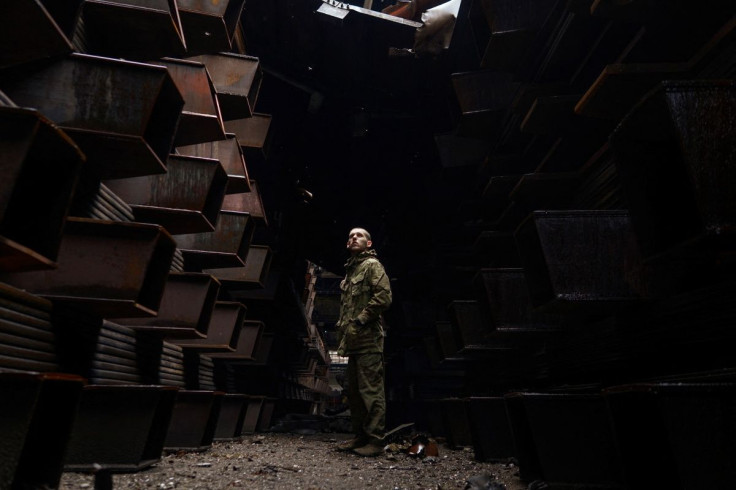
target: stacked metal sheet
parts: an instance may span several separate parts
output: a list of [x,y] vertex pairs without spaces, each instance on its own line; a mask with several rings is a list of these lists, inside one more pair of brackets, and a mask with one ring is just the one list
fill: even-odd
[[184,355],[185,379],[187,388],[194,390],[215,390],[214,373],[214,363],[211,357],[199,353],[195,351],[185,350]]
[[48,301],[2,283],[0,283],[0,369],[36,371],[42,372],[59,371],[59,362],[56,350],[53,328],[51,321],[51,303]]
[[71,214],[78,217],[117,221],[135,221],[131,207],[118,196],[96,178],[86,175],[80,180],[72,207]]

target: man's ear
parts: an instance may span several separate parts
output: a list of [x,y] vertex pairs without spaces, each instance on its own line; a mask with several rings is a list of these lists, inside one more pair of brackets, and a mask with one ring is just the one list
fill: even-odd
[[367,241],[367,246],[368,248],[372,247],[372,241],[370,240]]

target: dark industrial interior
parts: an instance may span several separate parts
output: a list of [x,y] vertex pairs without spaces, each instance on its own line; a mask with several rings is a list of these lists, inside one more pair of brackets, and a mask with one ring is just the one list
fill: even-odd
[[350,0],[22,0],[0,4],[0,392],[0,428],[6,437],[0,488],[55,488],[63,472],[104,466],[112,471],[138,471],[153,465],[165,451],[206,451],[212,442],[265,431],[285,414],[321,415],[340,404],[344,360],[334,354],[348,231],[365,227],[391,280],[394,302],[386,314],[386,389],[389,427],[410,423],[456,447],[472,447],[478,461],[517,461],[522,481],[544,480],[553,488],[730,488],[736,476],[736,366],[735,237],[736,125],[736,11],[733,0],[694,2],[654,0]]

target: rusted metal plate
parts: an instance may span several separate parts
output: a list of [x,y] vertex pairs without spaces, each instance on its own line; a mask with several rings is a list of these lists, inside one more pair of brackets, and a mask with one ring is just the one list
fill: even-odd
[[200,339],[185,339],[179,340],[170,338],[169,341],[185,349],[192,349],[201,352],[235,352],[238,345],[242,325],[245,318],[246,309],[241,303],[235,302],[217,301],[215,305],[214,309],[211,315],[206,338]]
[[72,38],[77,22],[79,8],[85,0],[40,0],[40,2],[51,16],[64,34],[70,39]]
[[475,459],[479,461],[506,462],[515,456],[514,444],[505,403],[503,397],[470,397],[467,409],[474,449]]
[[78,413],[75,419],[68,444],[64,471],[92,471],[98,465],[105,469],[116,471],[137,471],[148,467],[160,461],[163,448],[164,436],[172,414],[177,388],[151,385],[88,385],[83,390]]
[[241,326],[237,344],[234,352],[214,352],[209,355],[214,359],[243,360],[250,360],[254,359],[255,350],[261,337],[261,334],[265,327],[263,322],[255,320],[245,320]]
[[252,117],[241,119],[225,121],[225,127],[227,132],[235,134],[240,145],[246,150],[250,149],[265,157],[268,152],[268,137],[272,116],[267,114],[254,113]]
[[559,4],[556,0],[545,0],[541,1],[529,0],[518,1],[510,0],[496,0],[491,3],[489,15],[492,16],[491,33],[482,56],[481,67],[512,70],[519,68],[527,53],[535,40],[538,31],[544,26],[545,22]]
[[114,322],[139,330],[157,332],[162,335],[189,338],[205,338],[208,334],[211,316],[214,310],[220,286],[220,282],[209,274],[193,273],[169,273],[158,313],[155,318],[143,319],[115,319]]
[[218,53],[216,54],[206,54],[189,58],[202,63],[206,66],[214,84],[223,119],[226,121],[251,117],[254,111],[263,76],[258,58],[234,53]]
[[178,147],[177,152],[184,155],[188,155],[219,160],[228,176],[228,181],[226,189],[226,194],[240,193],[245,192],[251,192],[251,181],[249,180],[247,168],[242,150],[234,134],[228,133],[225,140],[219,140],[201,143],[200,144]]
[[494,269],[482,269],[475,278],[476,286],[482,298],[479,303],[490,323],[490,327],[495,330],[523,327],[531,327],[544,328],[547,324],[542,316],[534,313],[529,291],[523,269],[519,268],[498,268]]
[[529,211],[540,209],[567,209],[572,197],[579,185],[579,178],[577,172],[541,172],[543,173],[524,174],[520,179],[509,195],[510,199]]
[[70,41],[39,0],[28,0],[15,2],[1,2],[0,7],[0,68],[5,68],[25,63],[62,56],[72,52],[73,48]]
[[160,224],[171,234],[193,233],[213,231],[225,194],[228,178],[218,160],[180,155],[170,155],[167,161],[167,170],[165,174],[107,181],[106,185],[131,206],[137,222]]
[[81,7],[78,26],[74,41],[75,45],[84,46],[89,53],[110,57],[137,60],[156,59],[167,56],[177,57],[186,54],[186,46],[176,0],[122,0],[110,1],[86,0]]
[[81,377],[68,374],[51,373],[41,375],[41,389],[34,408],[30,427],[25,439],[25,443],[13,481],[13,488],[58,488],[62,473],[65,451],[85,381]]
[[63,60],[47,65],[20,79],[0,80],[0,86],[18,105],[35,107],[73,138],[87,157],[86,169],[103,179],[110,179],[160,173],[165,171],[165,163],[171,148],[184,101],[165,67],[78,54],[73,54]]
[[166,66],[173,80],[184,99],[184,106],[174,142],[176,146],[184,146],[209,141],[226,139],[222,118],[213,83],[205,65],[197,61],[181,60],[170,58],[165,58],[154,63]]
[[505,120],[507,112],[520,85],[511,74],[494,71],[477,71],[473,72],[456,73],[452,75],[452,83],[460,108],[460,118],[458,122],[457,135],[471,138],[486,139],[493,137],[500,131]]
[[245,416],[243,422],[240,435],[247,435],[256,432],[264,403],[266,397],[251,395],[248,399]]
[[466,348],[472,346],[484,344],[489,336],[491,330],[491,326],[481,314],[481,310],[477,301],[467,300],[456,300],[451,302],[449,309],[451,313],[451,322],[456,331],[455,337],[459,342],[460,349]]
[[248,398],[246,394],[226,393],[222,400],[215,433],[214,440],[219,441],[227,441],[236,439],[240,435],[245,414]]
[[276,408],[276,404],[277,400],[274,398],[266,397],[263,402],[256,429],[259,432],[266,432],[270,430],[271,426],[272,419]]
[[[736,117],[736,84],[732,81],[669,81],[661,84],[627,115],[613,134],[611,140],[617,168],[630,212],[633,225],[645,256],[651,257],[699,238],[706,238],[728,242],[736,230],[736,200],[727,183],[736,180],[736,160],[733,149],[733,122]],[[730,250],[731,246],[726,243],[724,248]]]
[[54,302],[79,308],[91,314],[107,317],[153,316],[159,307],[175,246],[171,237],[160,227],[153,225],[70,218],[65,227],[59,251],[58,268],[52,271],[31,272],[0,275],[0,280],[50,299]]
[[248,213],[229,211],[221,211],[214,232],[194,234],[177,235],[175,239],[184,256],[186,269],[193,271],[213,268],[242,267],[248,251],[255,227],[254,221]]
[[[736,402],[736,386],[732,383],[686,383],[645,383],[617,386],[604,390],[622,460],[627,487],[639,490],[664,485],[674,488],[715,488],[728,487],[736,473],[731,462],[735,456],[730,438],[734,425],[734,406]],[[644,454],[649,454],[646,465],[641,459]]]
[[34,110],[0,106],[0,173],[4,176],[0,183],[0,270],[9,272],[35,269],[52,268],[57,257],[62,230],[84,160],[84,155],[69,137],[52,123]]
[[4,435],[3,446],[3,456],[0,460],[0,481],[7,482],[12,482],[20,461],[26,438],[31,428],[34,409],[42,387],[42,378],[36,374],[26,373],[0,373],[0,390],[4,402],[0,406],[0,429]]
[[519,395],[525,411],[528,425],[544,480],[552,485],[584,486],[606,488],[620,488],[623,482],[619,455],[615,444],[608,411],[604,397],[600,395],[523,393]]
[[557,134],[573,132],[577,124],[583,124],[582,118],[575,119],[574,108],[582,94],[575,94],[573,95],[558,95],[538,97],[531,106],[521,123],[520,131],[535,134]]
[[164,444],[165,451],[203,451],[212,446],[217,421],[224,392],[215,391],[181,390],[177,396],[171,420]]
[[251,245],[248,250],[245,260],[245,264],[241,267],[227,268],[204,269],[203,271],[214,276],[227,288],[237,289],[264,288],[270,266],[272,254],[269,246]]
[[509,232],[485,231],[478,236],[473,245],[473,249],[475,253],[487,259],[487,265],[491,267],[520,267],[520,260],[513,234]]
[[450,321],[439,321],[435,323],[438,340],[440,344],[442,358],[445,359],[455,357],[459,349],[459,340],[456,336],[455,330]]
[[491,29],[493,18],[492,2],[489,0],[472,0],[468,13],[468,24],[476,49],[479,59],[483,58],[492,32]]
[[447,398],[440,401],[442,414],[448,431],[447,437],[450,447],[455,448],[468,447],[473,445],[468,414],[468,407],[469,403],[468,399],[458,398]]
[[259,225],[267,227],[268,223],[267,216],[263,204],[263,200],[256,181],[250,181],[251,192],[228,194],[225,198],[222,205],[223,210],[246,212],[250,214],[251,216]]
[[186,36],[188,52],[193,53],[224,51],[231,51],[233,39],[239,23],[240,15],[246,0],[177,0],[177,4]]
[[515,234],[532,302],[536,308],[546,304],[551,310],[610,311],[643,299],[640,281],[629,269],[641,261],[627,211],[535,211],[520,225]]

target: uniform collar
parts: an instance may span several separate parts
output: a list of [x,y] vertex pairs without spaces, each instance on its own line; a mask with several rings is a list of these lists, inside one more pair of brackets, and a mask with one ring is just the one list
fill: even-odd
[[376,251],[372,249],[368,249],[355,256],[351,256],[347,261],[345,265],[346,268],[351,268],[367,259],[371,257],[377,257]]

